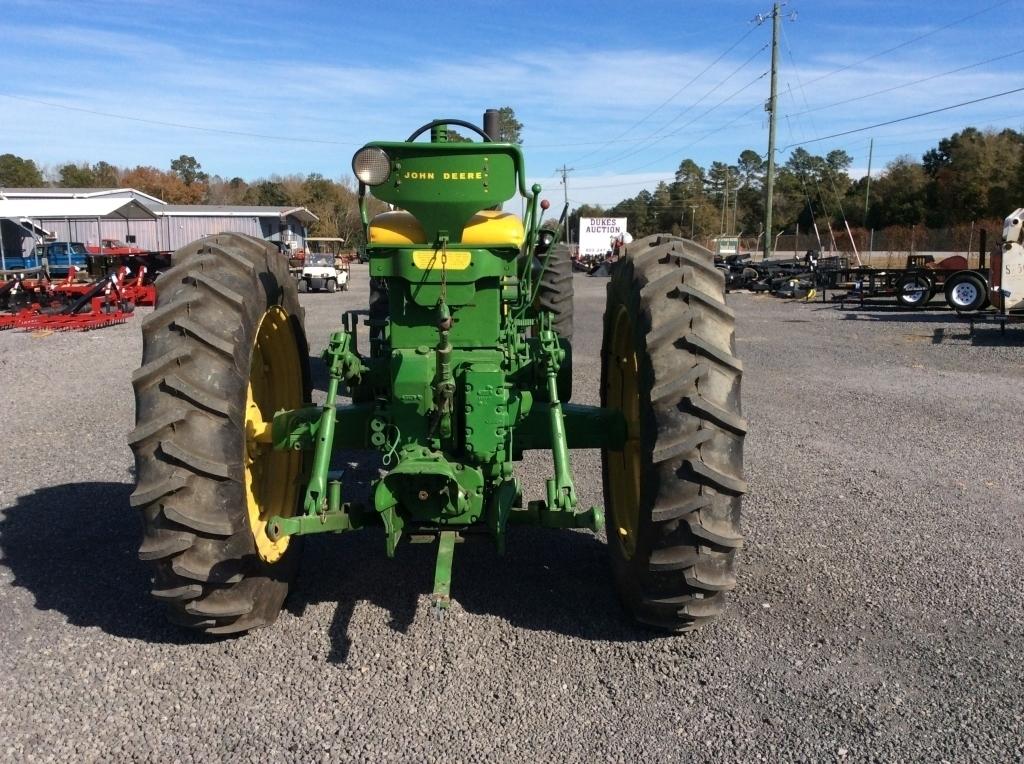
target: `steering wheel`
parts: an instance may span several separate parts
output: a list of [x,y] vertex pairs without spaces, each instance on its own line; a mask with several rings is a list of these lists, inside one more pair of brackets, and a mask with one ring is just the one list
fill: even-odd
[[412,133],[406,140],[406,142],[412,142],[425,132],[439,125],[448,125],[464,127],[473,131],[479,135],[486,142],[492,142],[492,138],[485,133],[482,129],[475,125],[464,120],[452,119],[435,120],[422,126]]

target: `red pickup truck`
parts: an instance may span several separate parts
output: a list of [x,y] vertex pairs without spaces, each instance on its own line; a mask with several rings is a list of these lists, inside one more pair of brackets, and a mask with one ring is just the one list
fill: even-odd
[[146,254],[146,250],[134,246],[130,246],[116,239],[101,239],[101,245],[97,246],[91,243],[87,244],[87,249],[90,254],[109,256],[125,256]]

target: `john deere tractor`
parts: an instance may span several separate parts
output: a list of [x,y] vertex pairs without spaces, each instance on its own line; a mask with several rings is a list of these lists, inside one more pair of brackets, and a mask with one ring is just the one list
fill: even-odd
[[[316,533],[343,533],[373,526],[383,530],[385,555],[400,559],[405,541],[435,543],[437,556],[432,598],[438,608],[448,607],[453,557],[459,541],[489,536],[500,556],[521,524],[553,529],[606,529],[615,583],[626,609],[642,622],[673,631],[692,630],[717,616],[734,581],[734,554],[741,544],[740,517],[744,423],[740,410],[741,363],[735,356],[732,310],[724,304],[723,281],[710,252],[684,239],[657,235],[634,243],[609,282],[605,312],[600,407],[573,404],[571,359],[572,275],[568,252],[541,223],[547,205],[527,183],[520,147],[497,141],[496,111],[487,111],[483,128],[453,119],[431,121],[401,142],[370,142],[353,156],[372,284],[369,310],[349,311],[321,354],[329,376],[323,405],[312,405],[309,357],[294,281],[276,247],[242,235],[220,234],[181,248],[157,283],[157,308],[143,323],[143,364],[134,376],[138,424],[131,435],[138,481],[131,501],[143,514],[145,531],[139,557],[154,564],[153,595],[167,603],[173,620],[211,634],[235,633],[271,623],[281,608],[295,570],[299,537]],[[574,487],[570,450],[601,449],[605,507],[581,506]],[[359,449],[380,472],[363,503],[356,502],[331,457]],[[552,454],[543,496],[524,497],[514,467],[528,449]],[[448,141],[451,126],[477,134],[476,141]],[[522,198],[523,220],[501,207],[517,194]],[[370,217],[367,202],[370,194],[393,209]]]

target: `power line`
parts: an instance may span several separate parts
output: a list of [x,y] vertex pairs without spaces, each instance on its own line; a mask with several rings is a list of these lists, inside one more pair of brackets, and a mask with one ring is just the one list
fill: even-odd
[[995,9],[1008,4],[1012,0],[1002,0],[987,7],[953,21],[943,26],[922,34],[891,47],[840,67],[805,83],[807,85],[815,83],[839,73],[910,45],[921,40]]
[[[725,127],[729,127],[734,122],[755,110],[762,107],[762,103],[758,102],[753,107],[742,113],[718,130],[705,132],[701,137],[674,149],[670,152],[659,157],[645,164],[632,169],[628,172],[633,172],[650,166],[695,145],[709,136],[717,133]],[[766,76],[768,71],[762,73],[732,93],[720,102],[669,135],[675,135],[681,132],[690,125],[706,116],[716,109],[755,84]],[[638,153],[634,150],[633,154]]]
[[784,151],[790,148],[866,131],[935,114],[1017,93],[1024,92],[1024,87],[1014,89],[966,101],[891,120],[815,138],[785,146],[779,151]]
[[[569,201],[567,175],[570,172],[574,171],[575,168],[569,168],[563,163],[562,168],[556,168],[556,173],[560,174],[564,192],[564,199],[566,210],[568,207]],[[567,243],[571,246],[572,242],[571,231],[567,228]]]
[[[634,129],[644,123],[680,95],[683,91],[687,89],[750,36],[760,24],[750,28],[747,32],[696,75],[656,107],[617,136],[603,143],[596,149],[576,158],[577,162],[598,153],[608,146],[617,143]],[[643,137],[640,141],[648,140]]]
[[[664,130],[679,120],[708,97],[717,91],[751,62],[760,53],[768,47],[766,43],[713,87],[702,95],[698,100],[688,106],[673,118],[661,126],[658,130]],[[580,169],[590,169],[617,162],[641,152],[659,142],[680,132],[695,120],[691,120],[680,128],[667,133],[655,133],[649,136],[647,145],[643,145],[614,156],[597,165],[586,166]],[[702,118],[750,85],[747,85],[701,115]]]
[[[973,68],[1022,54],[1024,49],[1020,49],[1009,53],[991,58],[951,70],[862,95],[820,106],[807,108],[803,111],[785,115],[789,117],[796,117],[850,103],[890,92],[961,72]],[[789,52],[792,61],[792,52],[790,48]]]
[[205,132],[286,142],[347,146],[360,146],[360,143],[336,141],[323,139],[316,139],[255,133],[159,120],[154,119],[107,112],[52,102],[0,92],[0,97],[60,109],[109,118],[168,127]]
[[[641,169],[682,151],[695,145],[711,135],[717,134],[734,125],[740,119],[756,109],[762,108],[760,102],[728,122],[715,128],[708,130],[698,138],[674,150],[670,153],[656,159],[637,169]],[[575,190],[596,190],[634,185],[639,182],[644,184],[666,182],[675,182],[675,175],[666,177],[664,176],[651,178],[646,180],[637,180],[626,182],[575,187]],[[766,72],[736,92],[740,92],[755,82],[764,77]]]

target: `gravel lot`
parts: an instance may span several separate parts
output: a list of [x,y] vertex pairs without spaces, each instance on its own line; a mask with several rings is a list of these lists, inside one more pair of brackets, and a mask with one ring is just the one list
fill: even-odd
[[[456,552],[453,611],[438,621],[428,607],[434,550],[406,546],[389,562],[378,534],[311,538],[288,609],[274,626],[231,641],[202,640],[171,627],[147,592],[148,569],[134,557],[141,527],[128,502],[133,477],[125,436],[134,423],[129,375],[140,358],[139,321],[89,334],[0,334],[4,411],[0,466],[0,758],[9,761],[170,760],[494,761],[867,760],[1020,760],[1024,755],[1024,481],[1024,331],[984,329],[973,339],[946,311],[911,314],[878,307],[861,311],[730,294],[739,316],[739,352],[746,366],[744,409],[750,421],[741,584],[723,621],[690,637],[657,636],[625,621],[612,593],[603,542],[585,533],[516,529],[504,560],[487,545],[465,545]],[[604,280],[577,277],[577,400],[595,402]],[[304,296],[312,345],[318,353],[345,308],[366,305],[365,269],[356,267],[353,292]],[[581,501],[600,503],[597,454],[581,452],[575,461]],[[549,466],[539,458],[522,466],[527,483],[538,496]]]

